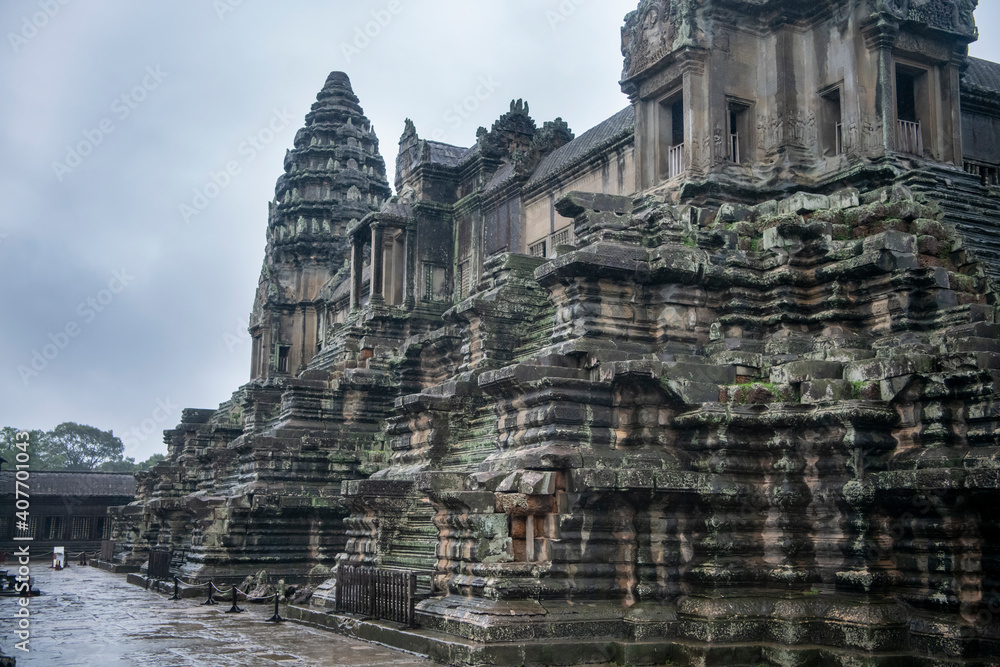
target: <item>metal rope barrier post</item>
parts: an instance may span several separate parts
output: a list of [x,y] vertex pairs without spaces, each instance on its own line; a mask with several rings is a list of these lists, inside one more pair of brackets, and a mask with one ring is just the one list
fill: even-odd
[[214,600],[213,595],[214,583],[210,580],[208,583],[208,597],[207,601],[202,604],[204,605],[214,605],[219,604]]
[[169,599],[174,600],[180,600],[181,598],[179,594],[179,584],[177,576],[173,577],[174,583],[174,587],[173,596]]
[[275,592],[274,597],[274,614],[271,618],[267,619],[267,622],[271,622],[278,623],[285,621],[279,614],[279,596],[278,592]]
[[232,607],[224,613],[241,613],[245,610],[237,606],[237,594],[238,590],[234,583],[232,590]]

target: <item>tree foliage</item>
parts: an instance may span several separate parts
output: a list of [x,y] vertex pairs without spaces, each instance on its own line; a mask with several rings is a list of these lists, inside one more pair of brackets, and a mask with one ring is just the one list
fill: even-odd
[[68,422],[59,425],[46,434],[52,449],[61,453],[66,461],[65,469],[78,471],[95,470],[103,463],[123,461],[124,446],[121,440],[110,431],[103,431],[94,427]]
[[16,465],[18,452],[27,453],[29,457],[28,463],[33,470],[60,470],[118,472],[132,472],[149,469],[166,458],[163,454],[155,454],[145,461],[137,464],[133,457],[124,457],[124,444],[112,431],[103,431],[95,427],[67,422],[49,431],[30,430],[27,448],[18,448],[16,437],[20,430],[13,427],[3,427],[0,431],[0,454],[7,462],[7,470]]

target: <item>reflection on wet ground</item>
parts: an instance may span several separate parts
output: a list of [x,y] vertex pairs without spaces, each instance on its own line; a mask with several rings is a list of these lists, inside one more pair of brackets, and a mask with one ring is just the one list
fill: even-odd
[[31,653],[15,650],[17,598],[0,598],[0,646],[5,654],[16,657],[18,667],[153,667],[330,667],[378,664],[395,667],[431,667],[436,663],[407,654],[292,623],[271,624],[264,621],[273,613],[273,605],[246,605],[244,614],[225,614],[228,605],[201,606],[199,598],[172,601],[166,596],[128,584],[122,575],[114,575],[89,567],[74,566],[64,571],[41,569],[32,573],[44,595],[31,600]]

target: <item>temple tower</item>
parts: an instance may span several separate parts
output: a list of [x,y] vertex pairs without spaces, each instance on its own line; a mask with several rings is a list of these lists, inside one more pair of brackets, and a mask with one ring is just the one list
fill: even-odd
[[345,232],[349,222],[377,210],[391,194],[377,138],[352,89],[348,75],[334,71],[326,81],[284,161],[285,172],[277,181],[274,201],[269,204],[266,254],[249,327],[253,342],[251,379],[297,375],[319,351],[322,326],[319,304],[322,288],[343,269],[348,258]]

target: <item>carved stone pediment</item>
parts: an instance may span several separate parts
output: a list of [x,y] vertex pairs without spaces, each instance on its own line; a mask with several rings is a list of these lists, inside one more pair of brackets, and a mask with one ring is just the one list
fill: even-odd
[[687,0],[643,0],[636,11],[630,13],[622,30],[622,52],[625,59],[623,79],[628,79],[647,69],[673,50],[682,26],[685,7],[690,4]]
[[974,11],[978,5],[978,0],[868,0],[873,12],[886,13],[897,19],[922,24],[934,29],[973,37],[977,32],[974,16]]

